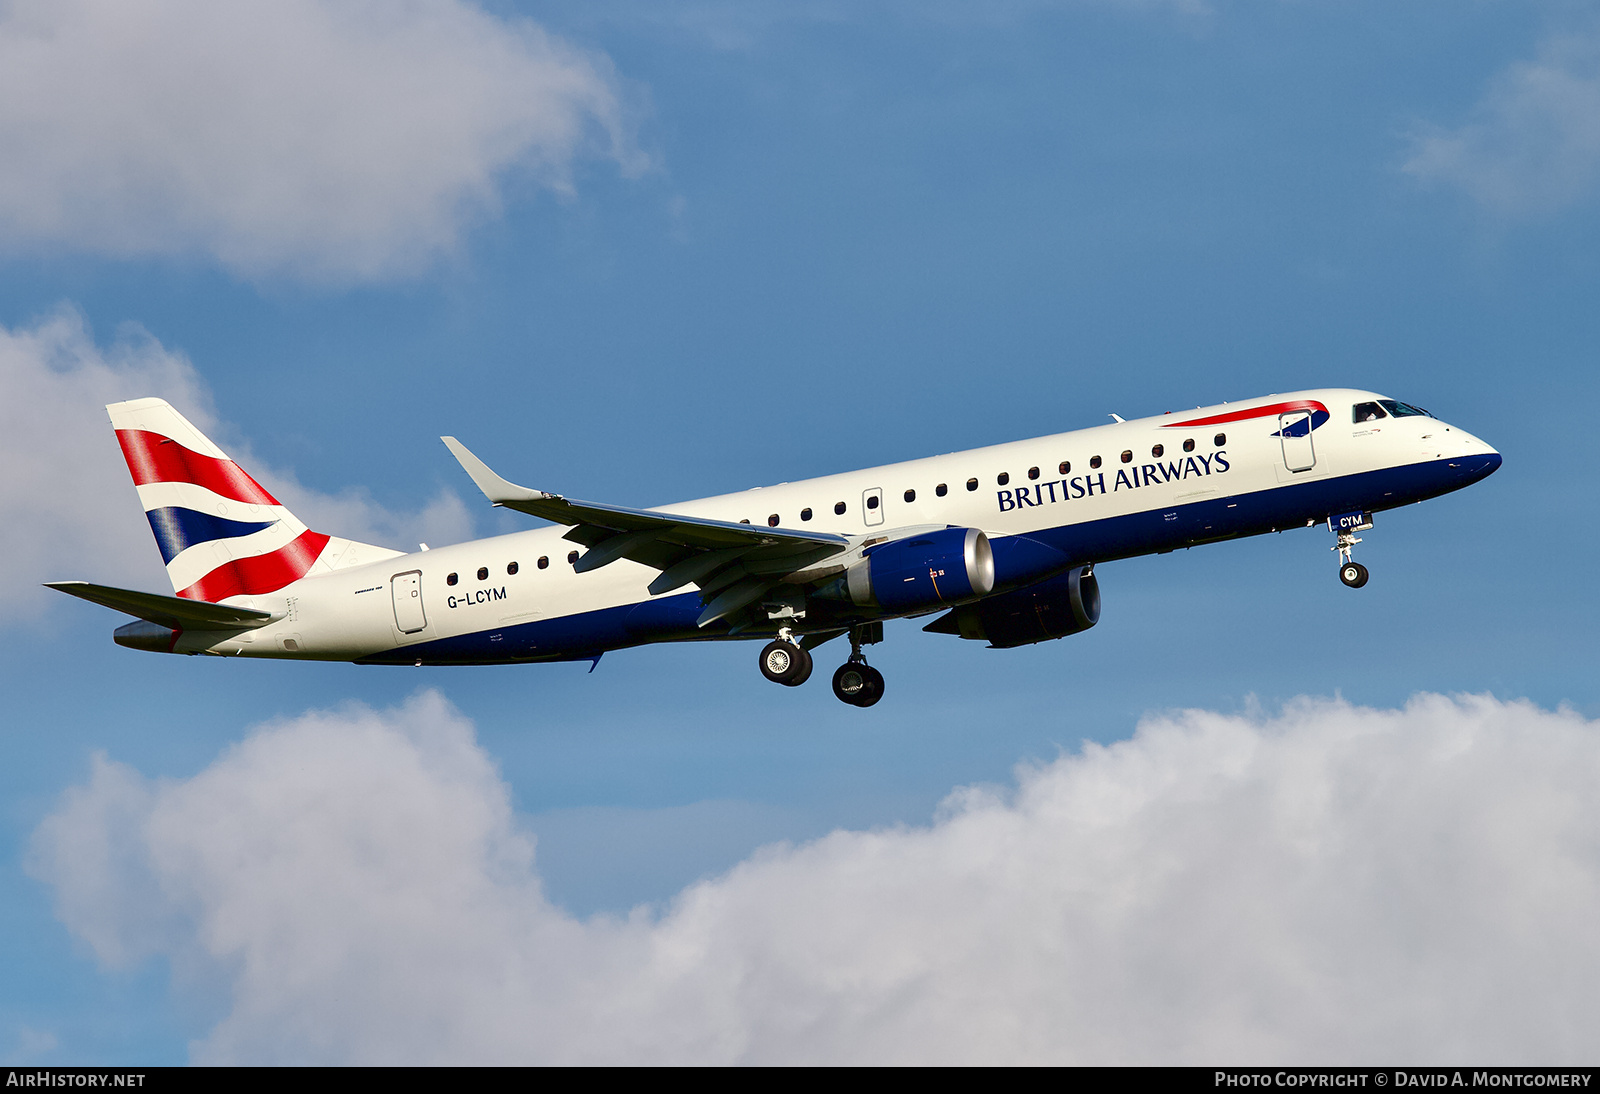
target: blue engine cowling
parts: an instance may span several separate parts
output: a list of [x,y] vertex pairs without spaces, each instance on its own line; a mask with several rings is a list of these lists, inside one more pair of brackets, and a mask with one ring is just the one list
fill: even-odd
[[1010,648],[1062,637],[1088,629],[1096,624],[1100,616],[1101,598],[1097,580],[1089,567],[1078,567],[1037,584],[958,607],[923,629],[932,632],[957,634],[966,639],[987,640],[992,648]]
[[995,586],[994,556],[985,533],[973,528],[948,528],[892,540],[868,549],[866,557],[847,572],[846,582],[850,599],[861,606],[877,606],[890,613],[907,614],[959,603],[986,595]]

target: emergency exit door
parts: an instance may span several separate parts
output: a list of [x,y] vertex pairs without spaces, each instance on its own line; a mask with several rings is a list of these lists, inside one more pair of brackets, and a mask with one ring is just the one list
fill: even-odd
[[881,525],[884,521],[883,500],[883,491],[879,486],[864,491],[862,499],[864,523],[869,526]]

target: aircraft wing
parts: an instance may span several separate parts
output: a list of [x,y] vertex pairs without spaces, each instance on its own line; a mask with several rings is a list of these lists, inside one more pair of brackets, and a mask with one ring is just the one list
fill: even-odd
[[454,437],[440,438],[491,503],[572,527],[564,537],[589,548],[573,566],[581,574],[624,558],[662,571],[648,589],[655,596],[691,583],[699,585],[706,607],[698,621],[701,627],[734,614],[760,598],[785,577],[851,548],[850,538],[832,533],[749,525],[686,515],[571,500],[556,494],[517,485],[499,476]]
[[94,603],[99,604],[174,630],[196,630],[251,629],[278,618],[274,614],[245,608],[97,585],[81,581],[45,583],[49,587]]

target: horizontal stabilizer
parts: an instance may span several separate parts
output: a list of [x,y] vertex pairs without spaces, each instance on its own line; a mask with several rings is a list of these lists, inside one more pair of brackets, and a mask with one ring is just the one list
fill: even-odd
[[272,621],[277,615],[256,610],[98,585],[80,581],[46,583],[46,586],[88,601],[123,612],[173,630],[247,630]]

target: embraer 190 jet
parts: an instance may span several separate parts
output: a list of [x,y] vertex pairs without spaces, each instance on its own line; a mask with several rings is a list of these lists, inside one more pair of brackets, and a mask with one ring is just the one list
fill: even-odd
[[798,687],[812,674],[812,649],[833,638],[847,636],[852,653],[832,677],[834,694],[850,705],[871,706],[884,694],[883,676],[867,664],[861,649],[882,639],[884,620],[940,614],[922,629],[1011,649],[1093,628],[1102,610],[1095,566],[1109,561],[1322,523],[1336,536],[1340,580],[1359,589],[1369,576],[1351,553],[1375,513],[1460,490],[1497,470],[1502,456],[1482,441],[1406,403],[1364,390],[1322,389],[1170,414],[649,509],[580,501],[507,482],[451,436],[442,440],[489,501],[556,525],[408,554],[310,530],[171,406],[156,397],[112,404],[107,409],[177,596],[170,597],[71,581],[49,586],[137,617],[113,636],[120,645],[161,652],[414,665],[595,661],[606,651],[660,641],[763,639],[759,670],[774,683]]

